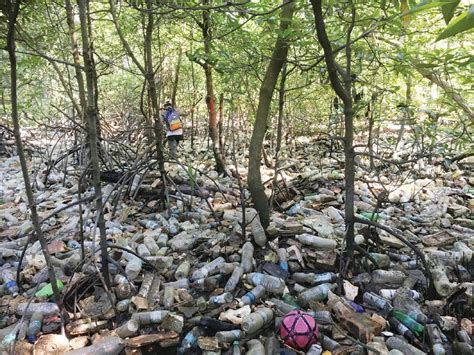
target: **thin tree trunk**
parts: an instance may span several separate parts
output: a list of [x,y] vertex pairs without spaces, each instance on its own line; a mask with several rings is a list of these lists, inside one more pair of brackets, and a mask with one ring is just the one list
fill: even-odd
[[[204,42],[204,49],[206,57],[206,61],[203,65],[206,81],[206,101],[209,119],[209,138],[211,139],[212,147],[216,164],[216,171],[220,174],[227,176],[228,174],[225,165],[224,158],[220,152],[217,123],[217,116],[214,93],[212,66],[210,63],[209,59],[211,55],[211,33],[210,14],[209,10],[204,10],[202,14],[203,18],[202,27],[202,31]],[[203,5],[206,6],[210,5],[210,0],[202,0]]]
[[276,143],[275,154],[275,161],[273,183],[272,181],[273,191],[272,198],[270,202],[270,208],[273,208],[274,201],[276,197],[276,192],[278,176],[279,160],[279,155],[281,148],[282,141],[283,135],[283,125],[284,107],[285,89],[285,85],[287,73],[287,65],[288,64],[284,63],[281,74],[279,92],[278,112],[277,131]]
[[374,157],[373,146],[373,132],[374,122],[373,107],[371,107],[371,103],[374,104],[376,97],[374,93],[372,96],[372,100],[368,103],[366,113],[366,117],[368,121],[368,142],[367,140],[368,151],[370,155],[370,170],[373,170],[375,166],[374,165],[374,160],[373,155]]
[[295,7],[295,2],[291,0],[284,0],[281,15],[279,34],[259,92],[259,100],[255,122],[250,142],[249,153],[248,182],[249,189],[251,193],[252,200],[258,213],[263,227],[268,227],[270,219],[269,202],[263,187],[260,169],[262,153],[263,142],[267,128],[267,124],[271,101],[278,77],[280,71],[287,57],[289,45],[283,34],[290,27]]
[[93,177],[93,181],[96,203],[96,212],[98,220],[98,225],[100,236],[100,242],[102,265],[103,276],[106,287],[110,289],[110,280],[108,260],[107,244],[105,224],[103,213],[103,207],[100,174],[98,143],[98,133],[97,129],[98,123],[98,109],[96,105],[97,101],[96,93],[96,81],[93,56],[89,41],[90,32],[90,25],[88,25],[87,0],[78,0],[82,39],[84,63],[86,76],[87,94],[87,109],[85,114],[88,119],[90,157]]
[[163,128],[160,116],[157,91],[154,74],[152,51],[152,42],[154,22],[154,15],[152,10],[153,4],[153,0],[147,0],[148,19],[147,23],[145,39],[145,52],[146,62],[145,66],[146,74],[146,78],[148,85],[149,95],[153,109],[154,125],[157,155],[160,173],[162,180],[162,192],[161,192],[163,204],[167,206],[168,198],[166,184],[166,172],[164,164],[163,145],[163,136],[162,138]]
[[411,96],[412,82],[410,76],[407,76],[406,85],[406,99],[405,103],[406,107],[402,120],[400,128],[395,147],[395,151],[396,151],[401,141],[402,141],[405,129],[405,125],[409,123],[411,115],[410,116]]
[[47,249],[47,242],[42,232],[41,226],[37,210],[30,179],[28,172],[28,168],[21,137],[18,113],[17,75],[16,43],[15,42],[15,28],[20,6],[20,1],[15,2],[8,0],[6,6],[8,21],[7,44],[6,48],[8,52],[10,64],[10,76],[11,114],[13,125],[14,136],[23,176],[28,203],[31,213],[31,219],[36,236],[40,243],[41,247],[48,269],[49,278],[54,295],[55,301],[60,309],[63,310],[62,302],[57,285],[57,281],[53,265],[52,264],[50,255]]
[[355,21],[355,8],[351,0],[350,2],[352,15],[350,25],[346,37],[346,67],[342,82],[338,75],[338,68],[335,60],[330,41],[326,32],[322,7],[322,0],[311,0],[314,15],[318,41],[321,45],[324,52],[324,56],[332,88],[344,104],[344,142],[345,164],[345,214],[346,236],[346,248],[349,262],[352,258],[353,252],[355,247],[354,236],[354,194],[355,172],[355,156],[353,144],[354,137],[353,116],[354,112],[351,91],[352,78],[351,77],[351,54],[350,37]]
[[224,96],[222,92],[219,97],[219,115],[218,128],[219,144],[220,152],[221,156],[224,156],[224,129],[223,125],[224,119],[224,111],[223,107],[224,103]]
[[171,101],[173,107],[176,107],[176,99],[179,83],[179,76],[182,58],[182,47],[180,47],[179,50],[177,63],[175,72],[175,76],[173,81],[173,85]]

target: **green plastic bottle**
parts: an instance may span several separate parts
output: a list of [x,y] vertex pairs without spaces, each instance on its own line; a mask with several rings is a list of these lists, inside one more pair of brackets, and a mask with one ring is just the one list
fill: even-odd
[[[38,291],[36,292],[35,296],[38,297],[43,297],[45,298],[49,297],[53,295],[53,292],[51,283],[49,283],[43,287]],[[61,291],[62,290],[64,286],[61,280],[57,280],[57,285],[58,291]]]
[[400,310],[401,309],[394,308],[392,311],[393,316],[401,322],[415,334],[415,335],[420,336],[423,334],[424,330],[424,326],[417,322],[413,319]]

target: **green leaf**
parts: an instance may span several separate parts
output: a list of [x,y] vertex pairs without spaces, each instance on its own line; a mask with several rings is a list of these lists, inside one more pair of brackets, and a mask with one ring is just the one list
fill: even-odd
[[460,0],[456,0],[449,4],[447,4],[442,6],[442,10],[443,16],[447,25],[448,25],[452,18],[457,7],[460,2]]
[[407,12],[406,13],[402,13],[402,15],[407,15],[411,14],[428,10],[437,7],[441,7],[449,5],[452,3],[458,1],[456,0],[451,0],[431,1],[427,0],[422,2],[418,5],[412,8]]
[[462,14],[452,21],[441,34],[437,37],[436,41],[448,38],[455,35],[469,30],[474,28],[474,5],[472,5],[469,10],[467,10]]

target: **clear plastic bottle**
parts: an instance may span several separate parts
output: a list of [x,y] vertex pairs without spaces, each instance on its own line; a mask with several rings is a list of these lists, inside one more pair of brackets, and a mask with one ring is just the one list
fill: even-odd
[[305,283],[312,285],[318,285],[324,283],[331,283],[335,281],[337,277],[335,273],[330,272],[326,272],[324,273],[317,274],[313,273],[295,273],[292,275],[292,279],[296,281],[296,282]]
[[387,346],[390,350],[395,349],[400,351],[404,354],[419,355],[426,355],[426,353],[420,350],[403,340],[397,337],[391,337],[386,340],[386,344]]
[[246,208],[246,221],[250,224],[251,232],[253,236],[255,242],[258,246],[263,247],[267,244],[267,238],[265,233],[265,229],[263,227],[261,223],[260,218],[256,210],[252,208]]
[[365,292],[363,295],[363,300],[367,305],[371,306],[380,310],[389,310],[393,308],[390,302],[386,299],[372,292]]
[[265,288],[261,285],[256,285],[252,290],[248,292],[243,296],[242,297],[240,303],[239,302],[240,307],[244,306],[245,305],[251,305],[253,304],[265,294]]
[[136,279],[139,275],[142,269],[143,264],[141,259],[140,259],[136,257],[132,257],[128,262],[125,268],[125,271],[128,279],[132,281]]
[[208,276],[210,272],[216,268],[221,264],[225,263],[225,259],[222,257],[218,257],[194,272],[191,277],[192,282],[197,280],[206,278]]
[[165,317],[169,312],[170,311],[164,310],[156,310],[158,311],[142,312],[133,313],[131,319],[136,320],[140,325],[157,324],[161,323]]
[[243,269],[244,273],[248,273],[252,271],[253,267],[253,261],[254,247],[252,243],[250,242],[246,242],[242,247],[242,249],[241,268]]
[[401,284],[407,277],[404,272],[400,271],[392,270],[388,271],[379,269],[378,270],[374,270],[372,273],[372,282],[378,284]]
[[139,244],[137,248],[137,254],[142,257],[148,257],[152,255],[148,249],[145,244]]
[[219,295],[213,296],[209,298],[209,303],[210,305],[219,306],[225,304],[231,303],[233,301],[233,297],[232,293],[228,292],[226,292],[224,293]]
[[309,289],[305,291],[298,295],[298,300],[301,305],[308,306],[311,301],[322,301],[327,299],[329,291],[335,289],[335,284],[325,283]]
[[118,354],[125,348],[125,344],[121,338],[112,336],[107,336],[92,345],[70,351],[65,354],[70,355],[101,355]]
[[117,301],[116,307],[118,312],[126,312],[129,308],[130,304],[130,300],[128,299],[124,299],[118,302]]
[[277,250],[277,254],[279,259],[279,265],[283,270],[287,271],[289,270],[288,265],[287,256],[287,252],[285,248],[280,248]]
[[273,311],[269,308],[261,307],[263,308],[258,308],[252,313],[244,317],[242,320],[241,328],[245,333],[250,334],[254,333],[261,328],[267,323],[273,319]]
[[125,339],[125,338],[133,336],[138,333],[139,327],[140,329],[140,324],[135,320],[131,319],[115,330],[116,333],[120,338]]
[[42,323],[44,317],[42,313],[36,312],[31,316],[31,317],[30,321],[28,325],[27,334],[26,332],[27,340],[31,343],[35,343],[37,334],[41,331]]
[[[380,289],[379,292],[380,296],[381,296],[389,300],[393,300],[395,297],[397,293],[397,290],[393,289]],[[420,300],[422,299],[422,295],[418,292],[415,290],[407,290],[408,293],[413,300]]]
[[220,282],[222,278],[222,276],[220,275],[217,275],[203,279],[200,279],[195,281],[190,284],[192,288],[202,291],[214,290],[214,289],[218,288]]
[[190,262],[186,260],[185,259],[177,268],[175,274],[175,279],[178,280],[187,278],[189,274],[190,268]]
[[35,313],[39,313],[44,316],[56,314],[59,314],[59,308],[56,303],[43,302],[45,303],[30,303],[28,306],[28,303],[19,303],[16,312],[19,315],[30,317]]
[[267,291],[273,293],[282,294],[286,287],[285,282],[281,279],[273,276],[260,273],[251,273],[246,275],[246,280],[250,282],[255,286],[260,285],[264,287]]
[[143,219],[145,220],[140,220],[139,223],[141,226],[147,229],[156,229],[160,228],[161,225],[157,221],[148,219]]
[[224,288],[225,292],[233,292],[242,278],[244,272],[242,267],[238,266],[237,266],[228,280]]
[[116,296],[120,299],[126,299],[130,297],[132,293],[132,288],[127,278],[121,274],[117,274],[114,278],[114,281],[116,285],[115,290]]
[[203,328],[196,326],[190,331],[184,337],[180,347],[177,350],[177,354],[181,354],[180,355],[188,353],[191,350],[195,349],[197,346],[198,338],[203,335],[205,334],[205,330]]
[[156,255],[160,248],[159,247],[156,242],[154,238],[150,236],[145,236],[143,241],[145,246],[146,246],[149,251],[151,255]]
[[305,233],[302,234],[298,235],[297,234],[296,238],[299,242],[303,244],[308,245],[316,249],[325,250],[333,250],[337,247],[337,243],[336,240],[323,238],[312,235]]
[[271,297],[270,302],[275,305],[275,307],[280,313],[285,314],[289,313],[289,312],[294,310],[299,309],[299,307],[289,304],[279,299],[276,298],[272,298]]
[[4,288],[6,292],[14,297],[18,296],[19,288],[16,282],[16,277],[14,271],[10,269],[3,269],[1,272],[1,276],[3,280],[4,284]]
[[172,307],[174,303],[175,290],[174,287],[166,287],[164,288],[163,301],[163,306],[168,309]]
[[432,350],[434,355],[442,355],[446,354],[446,351],[443,346],[443,343],[441,335],[441,331],[437,325],[435,324],[427,324],[426,327],[431,346],[432,346]]
[[242,336],[243,335],[241,330],[232,330],[228,331],[220,331],[215,334],[215,336],[217,339],[219,343],[231,343],[235,340],[240,340]]
[[411,296],[408,290],[403,290],[397,294],[393,301],[393,306],[401,310],[407,315],[421,324],[426,324],[429,318],[421,311],[420,306]]

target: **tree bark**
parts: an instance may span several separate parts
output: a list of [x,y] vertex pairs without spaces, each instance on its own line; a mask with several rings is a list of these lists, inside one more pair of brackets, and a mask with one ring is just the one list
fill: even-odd
[[259,92],[259,101],[249,149],[248,185],[254,205],[259,214],[262,225],[264,228],[268,227],[270,218],[269,203],[262,182],[260,169],[263,143],[267,128],[267,124],[273,92],[275,88],[279,73],[287,57],[289,45],[284,35],[285,31],[290,27],[296,3],[292,0],[284,0],[284,6],[282,7],[279,34]]
[[178,89],[179,81],[179,76],[182,58],[182,47],[180,47],[179,50],[178,58],[176,67],[175,72],[175,76],[173,82],[171,101],[173,107],[176,107],[176,98]]
[[97,80],[93,58],[93,53],[90,44],[90,25],[88,20],[87,7],[87,0],[77,0],[79,8],[84,62],[87,92],[87,108],[85,114],[88,120],[88,126],[90,155],[96,204],[96,211],[100,236],[100,243],[103,277],[106,285],[110,290],[110,277],[109,273],[107,245],[105,222],[103,214],[103,207],[100,174],[98,143],[98,133],[97,129],[98,123],[98,116],[96,84]]
[[219,114],[218,129],[219,143],[220,153],[223,157],[224,155],[224,150],[225,152],[224,143],[224,107],[223,109],[224,101],[224,95],[221,93],[219,97]]
[[[206,81],[206,101],[209,119],[209,136],[211,140],[216,166],[216,171],[220,174],[226,176],[228,175],[225,164],[224,158],[220,152],[217,122],[217,116],[214,93],[213,80],[212,66],[210,62],[211,52],[211,35],[210,10],[203,10],[202,16],[203,18],[202,27],[202,31],[204,43],[204,48],[206,59],[202,66],[204,69]],[[206,6],[210,5],[210,0],[202,0],[202,4]]]
[[17,73],[16,45],[15,40],[15,29],[18,15],[20,8],[20,1],[13,1],[9,0],[5,2],[8,21],[7,44],[6,48],[9,56],[10,66],[11,113],[13,125],[14,136],[23,176],[28,203],[31,213],[31,219],[35,233],[40,243],[41,247],[48,269],[49,278],[54,295],[55,301],[60,309],[63,310],[62,302],[57,285],[57,281],[55,273],[47,247],[47,242],[42,232],[41,226],[36,206],[36,202],[34,197],[30,179],[28,172],[28,168],[21,137],[18,113]]
[[351,23],[347,31],[346,40],[346,66],[342,81],[338,75],[338,66],[335,60],[331,44],[326,32],[322,8],[322,0],[311,0],[314,15],[318,41],[322,47],[324,52],[324,57],[331,85],[338,97],[342,100],[344,107],[344,124],[345,122],[344,135],[345,171],[345,214],[346,236],[346,248],[350,261],[355,247],[354,236],[354,194],[355,172],[355,154],[353,146],[354,135],[353,118],[354,111],[351,90],[351,54],[350,37],[355,21],[355,8],[351,1],[352,14]]

